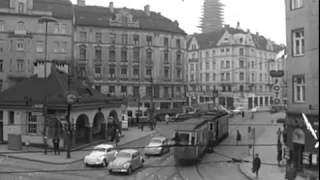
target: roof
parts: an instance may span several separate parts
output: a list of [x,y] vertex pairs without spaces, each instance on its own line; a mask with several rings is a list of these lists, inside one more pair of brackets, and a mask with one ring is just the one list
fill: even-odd
[[[33,76],[15,85],[0,93],[0,106],[6,107],[10,105],[15,106],[21,105],[26,106],[27,102],[31,103],[29,104],[43,103],[46,95],[47,99],[48,106],[56,106],[60,105],[66,108],[65,92],[69,91],[68,90],[68,76],[66,73],[59,70],[56,67],[52,66],[51,74],[46,78],[40,78],[36,75]],[[76,92],[80,97],[73,107],[83,104],[89,106],[88,102],[89,103],[97,103],[104,104],[119,105],[122,103],[122,99],[114,97],[109,97],[89,87],[74,79],[72,79],[70,85],[70,90]]]
[[[230,34],[236,34],[240,33],[245,34],[249,33],[245,31],[244,30],[231,27],[223,27],[208,33],[194,34],[191,36],[195,37],[198,42],[199,47],[200,49],[204,49],[217,48],[217,44],[226,31]],[[258,49],[266,50],[266,47],[268,40],[263,36],[251,33],[251,35],[255,44]],[[283,47],[279,45],[274,44],[274,50],[277,52],[283,49]],[[192,38],[190,38],[187,43],[188,48],[192,40]]]
[[139,150],[133,149],[124,149],[119,152],[123,152],[127,153],[132,154],[138,151]]
[[204,118],[200,117],[201,118],[192,118],[179,123],[175,125],[175,131],[193,131],[202,125],[208,122],[208,120]]
[[113,145],[109,144],[101,144],[94,147],[95,148],[100,148],[109,149],[115,147]]
[[182,29],[178,27],[178,25],[169,19],[161,15],[160,13],[150,12],[150,16],[147,16],[145,12],[141,10],[122,8],[114,8],[114,13],[111,12],[109,7],[95,6],[82,6],[74,5],[75,21],[75,25],[82,26],[110,27],[122,28],[118,26],[114,26],[110,25],[109,20],[116,14],[122,11],[126,11],[133,16],[133,21],[139,21],[139,27],[129,27],[135,29],[141,29],[154,31],[169,32],[178,34],[187,35]]
[[[72,5],[71,1],[67,0],[33,0],[33,10],[40,11],[52,11],[53,15],[54,18],[71,19],[73,19],[72,6]],[[10,6],[10,0],[0,0],[0,8],[9,8]]]

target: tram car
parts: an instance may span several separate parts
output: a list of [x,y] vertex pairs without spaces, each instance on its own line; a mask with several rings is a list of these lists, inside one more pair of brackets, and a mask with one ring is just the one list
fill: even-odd
[[208,112],[198,118],[192,118],[176,125],[175,132],[178,137],[180,146],[174,146],[174,156],[176,160],[181,161],[195,161],[200,160],[203,155],[204,155],[208,148],[212,148],[217,145],[221,142],[228,137],[229,117],[228,113],[222,112]]

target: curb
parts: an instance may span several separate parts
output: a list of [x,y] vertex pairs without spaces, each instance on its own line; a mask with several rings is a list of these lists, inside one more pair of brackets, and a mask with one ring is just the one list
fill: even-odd
[[241,173],[242,174],[247,178],[251,180],[257,180],[255,179],[257,178],[253,177],[246,172],[246,170],[244,170],[243,166],[242,168],[242,164],[239,164],[238,166],[239,170]]
[[[83,160],[83,158],[74,160],[74,161],[69,162],[65,162],[61,163],[55,162],[51,162],[39,160],[33,159],[29,159],[21,157],[14,156],[5,154],[0,154],[0,156],[5,157],[9,157],[9,158],[21,160],[34,162],[46,164],[56,165],[60,165],[73,164],[79,162]],[[143,136],[134,140],[124,143],[118,146],[120,147],[124,146],[132,142],[137,141],[138,141],[149,136],[151,136],[156,134],[159,132],[156,132],[158,131],[154,132],[150,134]],[[63,152],[65,151],[60,151]],[[82,149],[84,149],[83,147]],[[72,150],[71,152],[73,152]],[[32,153],[31,151],[30,153]]]

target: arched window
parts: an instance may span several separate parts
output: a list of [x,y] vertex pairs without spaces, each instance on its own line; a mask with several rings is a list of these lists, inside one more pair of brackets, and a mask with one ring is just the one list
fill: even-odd
[[24,11],[24,3],[20,2],[18,5],[18,11],[19,13],[23,13]]
[[62,34],[66,34],[67,32],[67,25],[66,24],[62,24],[61,27],[61,32]]
[[18,23],[17,29],[20,30],[25,30],[24,22],[20,21]]

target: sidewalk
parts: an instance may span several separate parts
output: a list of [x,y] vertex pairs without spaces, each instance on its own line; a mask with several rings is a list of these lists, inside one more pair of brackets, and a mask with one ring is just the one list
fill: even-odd
[[[276,165],[266,165],[262,164],[259,173],[259,178],[257,179],[263,180],[283,180],[285,176],[286,169],[284,163],[281,168],[277,166],[278,162],[277,161],[277,147],[275,146],[256,146],[255,149],[255,154],[257,154],[258,153],[262,163],[267,163],[274,164]],[[276,130],[277,131],[280,126],[282,130],[282,125],[280,124],[274,124],[274,126],[272,126],[268,127],[262,135],[256,140],[256,144],[276,144],[277,140]],[[242,163],[240,164],[239,165],[240,171],[248,178],[253,180],[257,180],[256,176],[252,172],[252,163]],[[251,156],[246,156],[241,159],[245,160],[248,160],[252,162],[252,154],[251,152]],[[295,180],[304,180],[304,178],[298,176]]]
[[[0,144],[0,156],[3,156],[15,159],[25,160],[30,161],[43,163],[56,165],[69,164],[75,163],[83,160],[84,156],[90,152],[94,146],[83,148],[85,149],[73,151],[71,153],[71,158],[69,159],[66,158],[66,151],[60,152],[60,155],[54,155],[54,151],[53,153],[52,150],[48,150],[48,151],[47,155],[44,154],[43,149],[37,148],[30,148],[29,151],[24,150],[20,151],[16,151],[8,150],[8,145],[6,144]],[[156,131],[152,131],[147,128],[145,128],[143,132],[139,129],[135,128],[131,128],[131,129],[126,131],[122,131],[122,132],[124,136],[120,138],[120,143],[118,144],[120,147],[125,145],[133,141],[136,141],[153,134],[157,133]],[[31,152],[33,151],[38,151],[36,152]],[[112,142],[107,142],[110,143]]]

